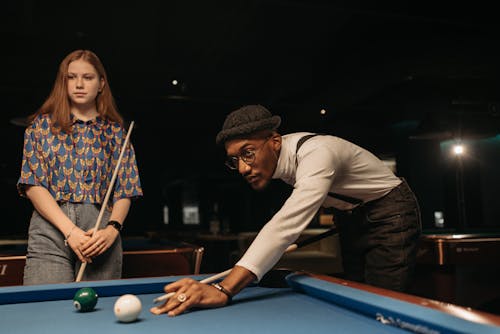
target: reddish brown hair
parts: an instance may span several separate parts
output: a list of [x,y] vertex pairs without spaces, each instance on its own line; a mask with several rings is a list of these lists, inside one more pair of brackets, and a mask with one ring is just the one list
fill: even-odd
[[52,121],[52,130],[69,132],[71,128],[70,109],[70,100],[67,92],[68,68],[70,63],[77,60],[82,60],[87,62],[94,67],[100,79],[103,79],[105,83],[103,88],[96,98],[96,107],[98,114],[102,117],[120,123],[123,127],[123,119],[118,111],[111,91],[104,66],[96,54],[88,50],[76,50],[67,55],[60,64],[54,85],[50,94],[43,104],[36,113],[31,116],[31,120],[41,114],[50,114]]

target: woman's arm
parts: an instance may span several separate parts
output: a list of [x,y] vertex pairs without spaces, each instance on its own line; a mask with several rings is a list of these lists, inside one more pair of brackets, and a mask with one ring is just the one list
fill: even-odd
[[[99,229],[94,233],[93,228],[85,232],[85,235],[90,238],[86,243],[81,246],[81,251],[84,256],[90,258],[98,256],[103,253],[112,246],[119,234],[119,231],[114,227],[108,224],[105,228]],[[129,211],[131,200],[128,198],[124,198],[115,202],[110,216],[109,221],[116,221],[122,225]]]
[[56,227],[62,234],[67,243],[72,249],[82,262],[91,262],[89,258],[85,257],[78,248],[90,238],[81,229],[75,225],[63,211],[47,189],[41,186],[26,186],[26,195],[30,200],[38,213]]

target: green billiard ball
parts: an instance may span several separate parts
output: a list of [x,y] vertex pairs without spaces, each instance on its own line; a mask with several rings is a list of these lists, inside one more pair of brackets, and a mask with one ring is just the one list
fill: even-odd
[[97,303],[98,299],[98,296],[94,289],[88,287],[86,288],[82,288],[77,291],[74,296],[73,300],[73,304],[76,309],[81,312],[85,312],[92,311]]

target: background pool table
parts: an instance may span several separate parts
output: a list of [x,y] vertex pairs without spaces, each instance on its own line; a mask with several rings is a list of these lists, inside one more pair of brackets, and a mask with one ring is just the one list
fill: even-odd
[[424,233],[421,239],[417,259],[417,268],[412,293],[424,297],[487,311],[491,313],[500,314],[500,286],[498,277],[500,277],[500,233],[470,233],[466,234],[446,233],[433,232]]
[[[325,276],[313,276],[295,273],[286,277],[290,288],[267,288],[256,286],[248,287],[235,297],[232,305],[217,309],[195,310],[174,318],[152,315],[149,311],[153,299],[162,294],[163,285],[183,276],[137,279],[30,286],[0,288],[0,298],[1,330],[7,333],[118,333],[253,333],[406,333],[408,328],[423,333],[500,333],[500,317],[388,291]],[[127,324],[118,323],[113,314],[113,305],[119,295],[130,293],[138,295],[144,306],[138,321]],[[85,286],[92,286],[101,296],[94,312],[79,313],[73,308],[71,299],[77,289]],[[200,280],[206,276],[194,276]]]
[[[182,275],[199,274],[202,260],[204,253],[204,248],[194,244],[166,239],[157,239],[138,237],[128,237],[122,239],[123,251],[123,263],[122,278],[157,277],[171,275]],[[0,286],[22,285],[23,275],[26,258],[27,244],[27,240],[0,240]]]

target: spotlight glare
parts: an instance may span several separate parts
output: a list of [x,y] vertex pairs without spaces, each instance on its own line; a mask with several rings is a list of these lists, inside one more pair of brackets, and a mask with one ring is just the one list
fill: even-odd
[[325,110],[327,109],[321,109],[320,112],[321,115],[325,115],[327,111]]
[[173,81],[172,79],[172,85],[176,86],[177,84],[178,86],[178,80],[174,79]]
[[458,155],[462,155],[464,152],[464,146],[459,144],[453,146],[453,153],[458,156]]

